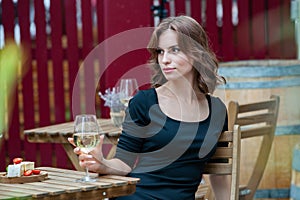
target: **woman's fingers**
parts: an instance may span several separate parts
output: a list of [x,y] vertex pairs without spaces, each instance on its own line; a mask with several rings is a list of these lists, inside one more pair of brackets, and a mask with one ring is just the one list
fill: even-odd
[[68,140],[73,146],[76,146],[74,142],[74,139],[71,137],[69,137]]
[[104,135],[101,135],[100,138],[100,140],[98,144],[95,148],[95,149],[90,152],[90,156],[91,154],[97,161],[101,162],[103,158],[102,147],[104,139]]
[[79,154],[81,154],[80,148],[78,147],[76,147],[75,143],[74,144],[74,139],[71,137],[69,137],[68,140],[73,146],[77,148],[73,148],[75,149],[74,150],[73,149],[74,153]]

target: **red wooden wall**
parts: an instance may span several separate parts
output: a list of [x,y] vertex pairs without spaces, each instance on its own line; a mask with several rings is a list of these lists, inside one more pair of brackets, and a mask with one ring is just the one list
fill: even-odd
[[[61,146],[56,144],[35,144],[27,142],[23,134],[23,130],[72,120],[72,104],[76,103],[84,111],[89,108],[85,104],[90,95],[82,95],[75,98],[79,102],[72,102],[73,88],[80,90],[79,86],[74,86],[77,73],[82,62],[95,46],[115,35],[124,31],[134,28],[153,26],[153,19],[151,10],[152,0],[90,0],[82,0],[76,9],[76,0],[51,0],[50,6],[45,6],[42,0],[22,0],[15,4],[10,0],[2,0],[1,5],[2,10],[1,21],[4,28],[4,39],[14,38],[14,30],[16,22],[20,29],[20,42],[26,50],[27,56],[18,79],[16,88],[10,88],[16,92],[13,101],[9,99],[9,104],[13,104],[13,109],[9,116],[9,127],[4,133],[4,138],[0,155],[0,171],[4,170],[6,165],[15,157],[23,157],[27,160],[35,161],[38,166],[54,166],[66,168],[72,168],[71,164]],[[293,23],[290,19],[290,0],[243,0],[243,4],[238,4],[238,25],[232,25],[232,0],[223,0],[223,13],[222,26],[217,26],[216,6],[218,1],[206,0],[206,9],[203,14],[203,5],[200,0],[174,0],[167,3],[166,8],[176,15],[188,13],[202,24],[207,31],[213,48],[221,61],[256,59],[291,59],[296,57],[296,49]],[[145,49],[139,49],[120,56],[109,67],[101,78],[98,90],[104,91],[104,89],[115,85],[121,76],[129,70],[146,62],[149,55]],[[97,114],[108,117],[108,109],[102,105],[99,99],[95,93]],[[85,71],[85,79],[88,84],[93,84],[93,71]],[[32,36],[30,29],[35,24],[36,33]],[[34,21],[29,17],[34,11]],[[78,18],[78,10],[82,10]],[[143,74],[148,76],[148,71]],[[175,7],[175,11],[169,10]]]

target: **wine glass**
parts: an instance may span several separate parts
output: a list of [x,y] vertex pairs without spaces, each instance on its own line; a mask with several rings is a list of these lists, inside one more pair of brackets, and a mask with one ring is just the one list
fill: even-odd
[[[75,119],[74,126],[74,135],[73,133],[74,144],[81,149],[82,152],[87,154],[91,151],[96,147],[100,140],[99,127],[97,121],[97,119],[95,115],[84,114],[82,115],[77,115]],[[87,167],[86,170],[86,175],[82,178],[75,181],[78,182],[94,182],[97,180],[96,179],[89,176],[89,172]]]
[[127,107],[130,99],[131,99],[138,90],[138,87],[137,80],[133,78],[129,78],[131,79],[121,79],[120,84],[120,100],[122,104],[124,104],[125,107]]

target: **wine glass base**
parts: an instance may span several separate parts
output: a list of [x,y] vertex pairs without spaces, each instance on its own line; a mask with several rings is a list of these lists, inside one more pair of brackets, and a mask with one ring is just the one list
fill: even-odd
[[97,180],[97,178],[87,177],[83,177],[83,178],[75,180],[75,182],[81,182],[79,183],[90,182],[96,182]]

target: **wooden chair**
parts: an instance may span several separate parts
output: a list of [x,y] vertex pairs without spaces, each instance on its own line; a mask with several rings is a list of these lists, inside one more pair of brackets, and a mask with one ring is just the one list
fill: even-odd
[[276,127],[278,115],[279,105],[280,100],[279,96],[272,95],[268,100],[251,103],[247,104],[239,105],[238,102],[230,101],[228,106],[228,110],[229,118],[228,116],[229,129],[230,131],[234,127],[234,123],[240,125],[241,129],[241,138],[243,139],[255,137],[263,137],[260,145],[259,150],[253,170],[247,184],[244,186],[240,186],[240,192],[239,192],[241,200],[249,200],[253,198],[257,189],[266,167],[272,145]]
[[[225,131],[220,135],[219,142],[224,143],[228,143],[228,146],[221,145],[217,147],[217,149],[213,157],[211,162],[207,163],[205,167],[204,174],[225,175],[231,175],[232,179],[231,178],[231,183],[230,200],[238,200],[239,188],[239,176],[240,154],[240,148],[241,136],[240,129],[239,125],[235,125],[233,131]],[[207,194],[208,188],[204,184],[204,187],[202,187],[201,183],[195,195],[196,200],[202,200],[207,199]],[[224,159],[229,161],[224,163]]]
[[[241,138],[243,139],[255,137],[262,137],[262,141],[259,147],[258,145],[259,151],[253,170],[247,184],[239,186],[239,200],[252,200],[257,189],[266,167],[272,144],[276,127],[278,115],[280,97],[272,95],[270,99],[263,101],[240,105],[235,101],[230,101],[228,107],[228,126],[229,130],[233,130],[233,128],[236,124],[240,125],[241,131]],[[214,199],[213,194],[209,186],[206,185],[207,189],[206,190],[207,194],[206,195],[207,199],[211,200]]]

